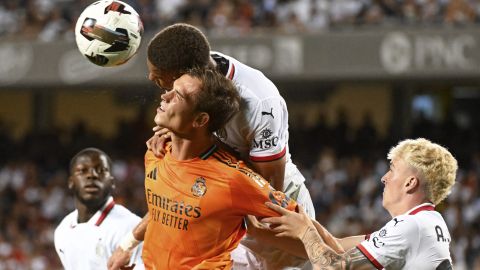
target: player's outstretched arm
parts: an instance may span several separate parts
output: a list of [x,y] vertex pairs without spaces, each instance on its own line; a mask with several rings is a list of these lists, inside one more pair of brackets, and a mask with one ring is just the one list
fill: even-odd
[[107,264],[108,270],[116,270],[129,269],[128,267],[129,262],[134,250],[144,238],[148,223],[149,219],[149,215],[147,213],[137,226],[123,238],[121,242],[112,255],[109,259]]
[[258,219],[254,216],[249,215],[245,217],[247,225],[247,231],[248,235],[252,236],[254,240],[251,240],[251,238],[246,238],[242,240],[242,243],[249,242],[247,246],[253,246],[258,244],[262,245],[266,244],[288,252],[296,256],[301,258],[308,259],[308,256],[306,252],[303,244],[300,240],[287,237],[279,237],[275,236],[275,233],[270,230],[267,224],[258,221]]
[[312,223],[324,242],[337,253],[341,254],[345,252],[345,250],[349,250],[351,248],[345,248],[340,241],[336,238],[318,222],[316,220],[312,220]]
[[338,238],[336,239],[341,246],[344,250],[349,250],[355,247],[359,244],[364,240],[365,240],[365,235],[361,235],[357,236],[351,236],[343,238],[338,239]]
[[271,229],[278,236],[286,236],[300,239],[303,243],[309,259],[312,264],[314,269],[358,269],[363,270],[375,268],[365,256],[357,248],[353,248],[342,254],[338,253],[327,245],[318,232],[316,227],[299,205],[299,213],[287,210],[274,204],[267,202],[267,206],[281,214],[283,216],[266,218],[263,221],[273,224]]

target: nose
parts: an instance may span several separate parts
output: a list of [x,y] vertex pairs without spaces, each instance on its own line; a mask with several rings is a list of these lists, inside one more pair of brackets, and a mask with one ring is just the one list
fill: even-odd
[[97,170],[98,169],[93,168],[89,168],[91,169],[88,169],[87,178],[92,178],[94,179],[98,178],[99,174]]
[[150,71],[147,76],[147,78],[151,81],[155,81],[155,77],[156,78],[154,75],[154,73],[153,75]]
[[381,177],[381,181],[384,185],[386,183],[387,179],[387,174],[389,173],[387,173]]

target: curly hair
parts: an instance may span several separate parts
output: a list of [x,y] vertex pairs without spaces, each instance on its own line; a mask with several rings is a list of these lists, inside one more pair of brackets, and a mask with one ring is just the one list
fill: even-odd
[[399,142],[396,147],[392,147],[387,157],[391,160],[398,158],[402,159],[410,166],[416,169],[420,174],[420,178],[424,178],[426,196],[432,203],[437,204],[447,197],[451,189],[455,182],[456,174],[458,167],[457,161],[447,149],[442,146],[423,138],[409,139]]
[[201,80],[201,89],[193,96],[195,111],[200,112],[205,112],[210,116],[208,128],[210,132],[214,132],[224,127],[231,117],[239,111],[241,98],[236,87],[232,81],[228,79],[222,74],[215,69],[207,68],[196,68],[185,71],[185,74]]
[[147,54],[148,60],[157,68],[162,72],[168,72],[174,74],[181,75],[187,70],[196,67],[206,67],[210,60],[210,46],[208,40],[200,30],[193,26],[182,23],[178,23],[167,27],[162,30],[154,36],[148,45]]

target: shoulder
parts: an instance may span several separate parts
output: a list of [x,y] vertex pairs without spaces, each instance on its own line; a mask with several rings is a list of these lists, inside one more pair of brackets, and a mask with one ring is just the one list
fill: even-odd
[[153,153],[151,150],[147,150],[144,156],[145,165],[146,164],[148,164],[157,160],[158,159]]
[[63,218],[62,220],[59,224],[55,229],[54,234],[55,237],[57,237],[57,235],[62,234],[71,224],[76,214],[75,215],[76,210],[74,211],[73,211]]
[[119,240],[125,233],[133,229],[142,219],[136,215],[123,206],[119,204],[115,204],[111,211],[101,226],[104,229],[102,229],[106,236]]
[[134,223],[138,222],[142,219],[141,218],[122,205],[120,204],[115,204],[110,214],[112,219],[117,220],[121,220],[128,223]]
[[[264,180],[262,176],[250,169],[244,161],[236,157],[223,149],[218,149],[210,158],[214,159],[217,164],[216,164],[228,178],[235,178],[236,181],[232,182],[232,184],[248,181],[252,180],[262,187],[269,183],[265,180]],[[238,179],[242,179],[246,181],[238,181]]]
[[216,167],[221,168],[226,171],[234,172],[235,171],[239,168],[240,164],[244,162],[240,160],[240,159],[230,152],[226,147],[229,147],[226,145],[221,145],[215,152],[211,154],[211,156],[207,159],[209,159],[211,164]]
[[[390,221],[386,224],[382,230],[386,233],[399,236],[402,240],[415,241],[418,237],[419,232],[420,228],[418,221],[418,217],[414,215],[400,215],[395,217]],[[382,231],[379,232],[382,233]]]

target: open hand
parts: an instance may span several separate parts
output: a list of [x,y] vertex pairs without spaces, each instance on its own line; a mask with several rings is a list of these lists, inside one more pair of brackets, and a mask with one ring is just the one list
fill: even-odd
[[303,209],[299,204],[298,207],[299,212],[294,212],[283,208],[277,205],[270,202],[265,202],[266,206],[282,215],[278,217],[270,217],[262,219],[262,222],[270,223],[270,230],[274,232],[277,237],[284,236],[294,238],[301,239],[306,230],[310,226],[314,226],[312,222]]

